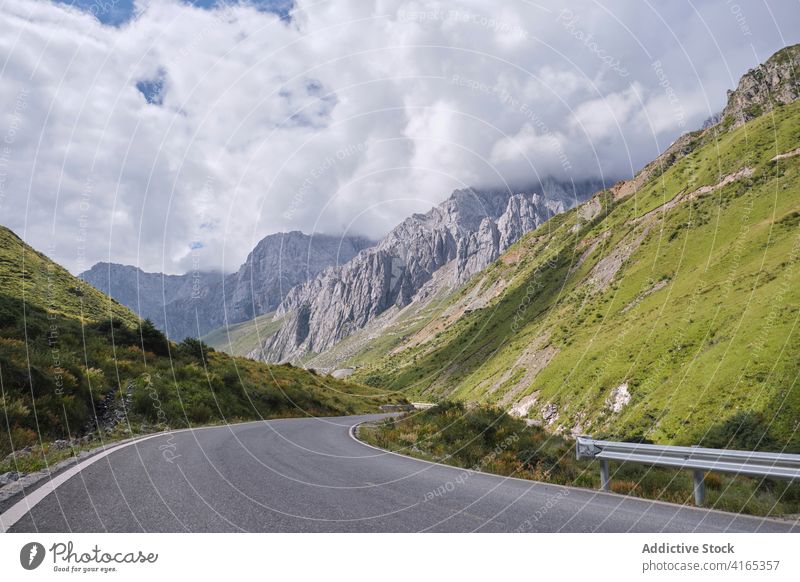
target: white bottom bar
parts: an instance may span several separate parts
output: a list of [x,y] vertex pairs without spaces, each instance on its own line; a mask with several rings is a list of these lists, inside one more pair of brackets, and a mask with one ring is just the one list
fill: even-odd
[[[798,537],[788,534],[438,534],[5,534],[0,536],[0,568],[4,580],[96,579],[113,580],[293,580],[355,580],[372,579],[384,581],[435,580],[644,580],[648,579],[743,580],[800,580]],[[30,552],[21,556],[22,547],[31,542],[38,542],[47,550],[43,561],[35,570],[27,571],[22,565]],[[156,559],[142,563],[117,563],[121,559],[135,558],[157,553]],[[66,556],[71,541],[72,556]]]

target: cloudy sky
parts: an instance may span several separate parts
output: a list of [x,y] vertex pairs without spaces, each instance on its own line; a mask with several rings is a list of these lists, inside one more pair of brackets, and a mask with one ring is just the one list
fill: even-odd
[[683,132],[694,129],[719,110],[741,74],[800,37],[798,0],[779,2],[574,2],[566,12],[560,2],[456,0],[257,0],[236,2],[213,0],[0,0],[0,222],[76,273],[103,259],[171,273],[236,268],[259,239],[270,233],[291,230],[379,237],[410,213],[424,211],[466,185],[523,187],[546,176],[564,180],[628,177]]

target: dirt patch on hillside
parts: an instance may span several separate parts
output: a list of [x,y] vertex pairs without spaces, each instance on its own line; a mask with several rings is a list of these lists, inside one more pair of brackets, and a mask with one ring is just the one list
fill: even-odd
[[629,303],[621,310],[621,313],[625,313],[636,306],[644,299],[648,296],[656,292],[661,289],[667,285],[669,281],[666,279],[662,279],[653,284],[650,288],[641,293]]
[[586,222],[593,220],[597,216],[599,215],[602,209],[602,204],[599,197],[595,196],[579,207],[577,212],[580,219]]
[[453,305],[447,308],[441,315],[434,319],[401,345],[394,349],[391,353],[397,353],[406,349],[424,344],[449,327],[464,315],[472,311],[486,307],[492,300],[502,294],[509,283],[503,279],[499,279],[493,282],[485,289],[485,277],[472,286],[469,292],[462,297]]
[[675,141],[667,150],[654,160],[643,168],[633,179],[619,182],[613,186],[610,190],[615,201],[634,194],[658,172],[663,172],[678,160],[691,151],[691,143],[693,138],[691,134],[684,134]]
[[744,177],[752,175],[754,171],[749,167],[745,167],[735,172],[724,176],[718,183],[711,185],[703,186],[689,193],[682,191],[670,200],[645,214],[630,222],[636,224],[642,223],[656,219],[659,215],[667,212],[680,204],[692,201],[702,195],[710,193]]
[[599,261],[592,270],[587,279],[588,284],[592,285],[600,290],[605,290],[610,284],[623,265],[641,245],[652,227],[652,223],[644,225],[638,233],[635,231],[626,236],[622,241],[613,248],[609,254]]
[[796,149],[788,152],[777,155],[770,160],[772,161],[776,161],[787,158],[794,157],[800,155],[800,148],[796,148]]
[[502,255],[500,260],[507,265],[514,265],[518,263],[523,254],[523,250],[519,248],[515,248],[509,251]]
[[587,279],[588,283],[603,291],[608,287],[622,266],[641,245],[660,215],[670,210],[679,204],[691,201],[702,195],[710,193],[744,177],[752,175],[754,171],[749,167],[745,167],[723,177],[718,183],[701,187],[689,193],[679,192],[674,198],[628,223],[634,226],[641,226],[641,230],[630,233],[605,257],[598,262]]
[[540,391],[536,391],[531,394],[524,397],[515,404],[509,411],[512,416],[523,417],[527,416],[527,415],[530,410],[536,403],[540,394]]
[[611,233],[609,230],[605,231],[599,236],[590,241],[585,239],[585,240],[578,244],[577,250],[584,249],[580,256],[571,267],[569,271],[570,275],[577,271],[585,262],[586,260],[597,248],[601,244],[610,237]]
[[517,359],[489,388],[487,393],[492,393],[502,389],[504,393],[498,404],[504,407],[509,407],[515,402],[520,394],[530,386],[536,377],[560,351],[557,347],[550,345],[545,345],[549,340],[549,333],[535,339],[520,355]]

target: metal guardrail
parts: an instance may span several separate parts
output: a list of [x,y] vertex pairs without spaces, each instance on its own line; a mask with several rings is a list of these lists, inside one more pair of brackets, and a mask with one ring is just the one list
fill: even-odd
[[632,462],[652,465],[687,469],[693,471],[695,504],[702,507],[705,500],[705,471],[713,471],[745,475],[800,480],[800,455],[792,454],[715,449],[697,447],[669,446],[596,440],[583,436],[577,438],[576,447],[577,459],[595,459],[600,461],[601,490],[610,490],[609,461]]

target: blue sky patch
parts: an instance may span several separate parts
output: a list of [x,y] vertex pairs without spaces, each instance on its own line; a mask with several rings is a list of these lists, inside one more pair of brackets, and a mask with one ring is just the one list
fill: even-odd
[[307,127],[315,129],[322,129],[329,123],[331,114],[339,102],[336,94],[331,92],[319,81],[315,79],[308,79],[303,82],[302,90],[296,93],[282,86],[278,94],[292,107],[302,107],[295,113],[282,126],[287,127]]
[[136,87],[145,98],[148,104],[155,105],[162,105],[166,88],[166,72],[162,68],[154,78],[141,80],[136,83]]
[[[130,21],[134,16],[134,0],[52,0],[57,3],[69,5],[95,16],[102,24],[112,26],[120,26]],[[206,9],[213,9],[223,5],[236,3],[252,5],[260,11],[278,14],[283,20],[289,20],[289,13],[293,5],[293,0],[184,0],[185,3]]]

